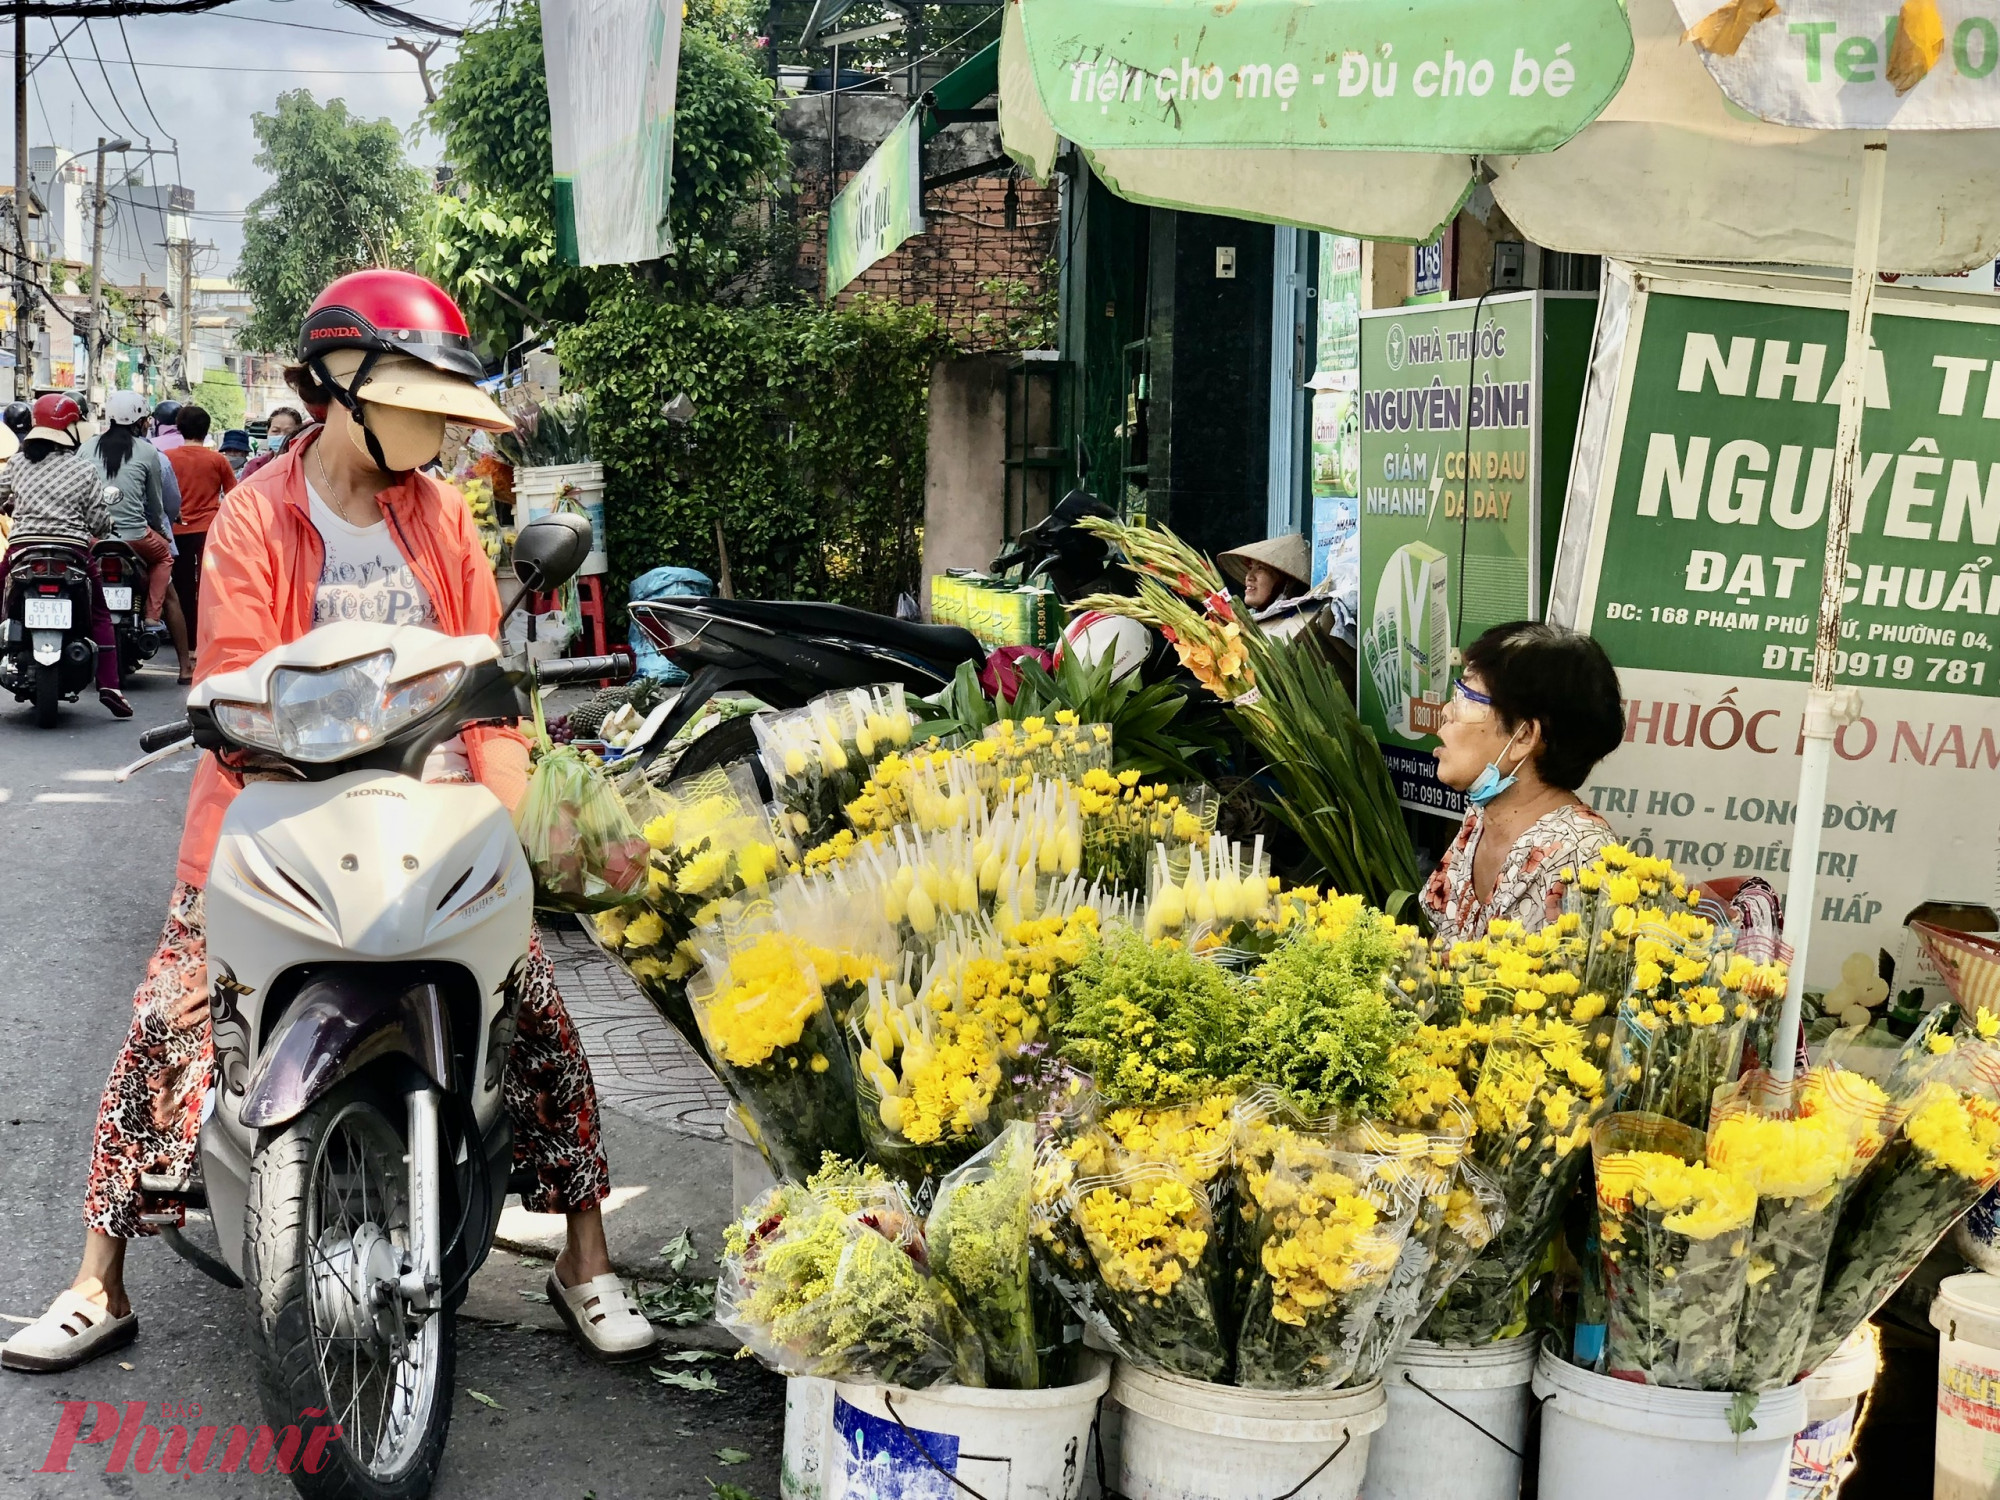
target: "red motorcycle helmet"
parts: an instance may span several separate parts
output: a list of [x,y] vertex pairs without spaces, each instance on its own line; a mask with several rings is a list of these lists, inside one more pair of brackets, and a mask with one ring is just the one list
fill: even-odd
[[72,396],[62,393],[51,393],[39,397],[32,405],[32,426],[27,436],[31,439],[42,439],[73,448],[79,445],[83,413],[80,405]]
[[[430,366],[441,374],[471,384],[485,377],[484,365],[475,351],[462,311],[445,291],[424,277],[397,269],[377,268],[351,273],[334,281],[316,297],[301,326],[300,355],[315,383],[348,410],[361,430],[367,449],[380,468],[392,468],[363,414],[360,394],[379,360],[388,355],[401,355]],[[359,365],[344,382],[328,369],[327,355],[344,350],[361,351]]]

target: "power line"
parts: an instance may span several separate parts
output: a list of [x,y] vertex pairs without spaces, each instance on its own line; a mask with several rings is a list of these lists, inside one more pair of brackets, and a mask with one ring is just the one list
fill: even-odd
[[86,21],[83,29],[113,105],[126,123],[127,131],[120,133],[130,136],[142,136],[146,133],[141,131],[123,105],[119,91],[112,82],[95,40],[94,32]]
[[176,182],[182,181],[185,176],[179,156],[177,138],[164,125],[151,103],[137,66],[122,16],[119,20],[120,34],[135,81],[148,114],[154,124],[168,141],[175,163],[175,174]]
[[83,85],[63,41],[58,41],[55,50],[62,58],[84,103],[105,131],[108,137],[117,137],[123,133],[119,127],[113,125],[99,112],[93,99]]
[[[143,63],[133,63],[135,69],[157,69],[191,71],[217,71],[235,74],[273,74],[303,76],[377,76],[410,77],[409,69],[403,68],[375,69],[332,69],[309,67],[248,67],[229,64],[183,64],[150,61]],[[10,51],[0,51],[0,59],[11,60],[14,54]]]

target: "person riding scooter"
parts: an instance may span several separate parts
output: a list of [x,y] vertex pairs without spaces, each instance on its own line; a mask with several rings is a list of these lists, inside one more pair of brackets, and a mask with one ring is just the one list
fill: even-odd
[[110,505],[112,534],[132,548],[147,566],[143,624],[152,629],[164,623],[177,651],[182,684],[191,683],[192,658],[185,621],[172,588],[171,522],[166,507],[166,483],[173,471],[142,433],[147,417],[143,398],[132,391],[113,391],[105,404],[109,428],[90,442],[85,451],[120,495]]
[[[14,547],[27,539],[73,539],[86,557],[92,543],[110,532],[104,484],[95,465],[79,451],[83,410],[69,395],[52,394],[39,397],[32,407],[33,424],[19,451],[0,468],[0,511],[12,516],[7,562],[0,562],[0,575],[10,575]],[[102,594],[100,569],[94,558],[86,566],[91,578],[92,638],[97,647],[96,676],[100,701],[118,719],[130,718],[134,711],[119,688],[119,668],[112,622]]]
[[[277,461],[225,496],[208,534],[196,666],[198,681],[233,672],[335,620],[428,626],[448,636],[495,635],[502,615],[493,574],[463,499],[420,471],[440,453],[447,420],[503,431],[512,423],[474,383],[482,370],[460,310],[442,289],[412,273],[378,268],[340,277],[312,303],[301,333],[301,360],[286,376],[304,400],[328,404],[328,423],[296,438]],[[170,910],[97,1114],[84,1209],[86,1244],[80,1268],[46,1313],[0,1350],[0,1367],[36,1372],[65,1371],[132,1341],[138,1327],[123,1280],[126,1243],[175,1218],[180,1206],[148,1196],[140,1177],[187,1179],[194,1168],[206,1097],[217,1076],[204,897],[227,809],[248,782],[285,767],[232,752],[205,755],[195,772]],[[643,1357],[658,1338],[610,1263],[600,1209],[610,1184],[591,1073],[539,938],[531,938],[520,972],[516,1030],[504,1059],[503,1093],[527,1210],[568,1215],[568,1240],[548,1283],[550,1300],[588,1354],[611,1361]],[[479,781],[510,809],[526,789],[527,742],[514,727],[489,722],[467,728],[426,763],[424,780]]]

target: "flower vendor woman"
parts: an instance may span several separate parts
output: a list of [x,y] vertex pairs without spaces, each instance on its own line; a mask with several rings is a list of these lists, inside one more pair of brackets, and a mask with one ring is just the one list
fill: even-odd
[[1421,901],[1440,938],[1449,943],[1478,939],[1496,917],[1515,920],[1534,932],[1558,914],[1563,891],[1562,871],[1586,864],[1613,838],[1610,826],[1575,795],[1575,790],[1622,738],[1624,723],[1619,684],[1610,659],[1592,638],[1553,626],[1525,621],[1493,627],[1466,650],[1463,674],[1443,712],[1436,755],[1439,780],[1464,794],[1469,805],[1461,830],[1421,893]]

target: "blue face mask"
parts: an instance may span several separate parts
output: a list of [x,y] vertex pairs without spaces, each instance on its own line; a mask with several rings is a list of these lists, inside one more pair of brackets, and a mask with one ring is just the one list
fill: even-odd
[[[1473,784],[1464,793],[1465,799],[1475,807],[1484,808],[1516,783],[1516,774],[1501,774],[1497,758],[1487,764]],[[1501,753],[1511,749],[1518,734],[1518,729]],[[1517,761],[1516,772],[1522,762]]]

